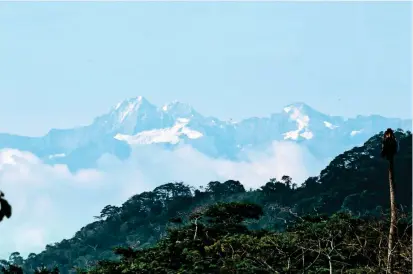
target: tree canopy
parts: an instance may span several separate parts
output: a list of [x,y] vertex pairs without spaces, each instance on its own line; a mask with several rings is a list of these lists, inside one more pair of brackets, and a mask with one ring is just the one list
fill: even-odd
[[[218,273],[303,273],[324,273],[345,271],[349,273],[381,273],[385,267],[388,221],[389,193],[386,161],[380,158],[381,135],[371,137],[363,146],[354,148],[339,155],[316,177],[310,177],[299,187],[292,177],[286,176],[271,179],[259,189],[246,191],[240,181],[209,182],[205,189],[195,189],[181,182],[168,183],[150,191],[135,195],[119,207],[108,205],[101,212],[96,221],[80,229],[73,237],[54,244],[47,245],[43,252],[29,255],[25,260],[18,254],[0,262],[6,272],[20,267],[27,274],[57,267],[60,273],[75,273],[77,268],[89,273]],[[395,269],[401,273],[411,273],[411,255],[412,153],[412,136],[410,132],[395,131],[401,148],[395,159],[395,166],[398,206],[403,213],[398,222],[397,258]]]

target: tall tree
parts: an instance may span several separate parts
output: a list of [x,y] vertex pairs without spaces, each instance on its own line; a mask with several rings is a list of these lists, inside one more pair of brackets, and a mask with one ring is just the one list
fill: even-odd
[[393,258],[394,244],[397,231],[397,211],[395,199],[395,193],[394,170],[394,156],[397,152],[398,148],[398,144],[393,132],[389,127],[384,134],[382,146],[382,156],[387,158],[389,165],[388,171],[389,175],[390,204],[391,217],[390,224],[388,242],[388,248],[387,269],[387,273],[393,273]]
[[397,231],[397,211],[395,199],[395,194],[394,171],[394,160],[392,157],[389,161],[389,178],[390,198],[390,202],[391,216],[389,233],[388,246],[388,263],[387,270],[388,274],[393,273],[393,258],[394,244]]

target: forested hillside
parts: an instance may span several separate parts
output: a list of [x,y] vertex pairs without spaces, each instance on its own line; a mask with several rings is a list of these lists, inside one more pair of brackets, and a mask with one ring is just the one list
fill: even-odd
[[[304,271],[311,273],[336,273],[342,271],[349,273],[380,273],[384,267],[386,255],[387,219],[386,211],[389,205],[387,162],[380,157],[381,134],[372,137],[363,146],[354,148],[338,156],[316,177],[308,178],[299,188],[289,176],[270,180],[259,189],[247,191],[239,181],[211,182],[203,189],[195,189],[182,183],[169,183],[132,197],[120,207],[107,205],[102,211],[96,222],[89,224],[76,233],[73,238],[49,245],[40,254],[31,254],[24,261],[18,253],[12,253],[9,261],[2,261],[6,273],[20,273],[7,271],[11,264],[22,266],[24,273],[33,273],[41,264],[50,269],[57,266],[61,273],[75,273],[75,267],[89,269],[91,273],[219,273],[265,273],[300,273]],[[400,142],[400,153],[395,157],[396,198],[402,213],[399,225],[399,237],[396,267],[401,273],[411,273],[411,224],[410,219],[412,199],[412,134],[399,131],[395,133]],[[92,268],[100,261],[98,268]],[[122,247],[114,252],[114,247]]]

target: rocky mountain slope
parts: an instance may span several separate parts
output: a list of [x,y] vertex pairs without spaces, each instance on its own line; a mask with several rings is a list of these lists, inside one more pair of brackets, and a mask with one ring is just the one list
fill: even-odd
[[68,129],[52,129],[44,137],[27,137],[0,133],[0,149],[10,148],[31,152],[47,163],[53,164],[58,163],[67,164],[72,171],[82,168],[94,167],[98,159],[105,153],[116,155],[120,159],[125,159],[129,157],[133,145],[157,145],[170,149],[183,144],[189,144],[202,153],[215,158],[224,158],[234,160],[245,159],[244,151],[262,149],[268,147],[273,141],[288,140],[306,146],[318,159],[329,159],[347,149],[361,144],[374,134],[388,127],[411,130],[413,122],[409,119],[386,118],[378,115],[363,116],[347,119],[342,117],[326,115],[303,103],[297,103],[287,106],[279,112],[263,118],[252,117],[238,122],[222,121],[213,117],[205,117],[189,105],[176,101],[161,107],[155,106],[141,96],[122,101],[112,108],[109,112],[94,119],[93,123],[87,126]]

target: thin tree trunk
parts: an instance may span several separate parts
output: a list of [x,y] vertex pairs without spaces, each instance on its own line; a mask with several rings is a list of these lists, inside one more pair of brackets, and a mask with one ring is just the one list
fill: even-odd
[[197,222],[198,218],[196,218],[194,223],[195,225],[195,231],[193,240],[196,240],[198,229],[198,227]]
[[305,274],[305,258],[304,251],[302,248],[302,266],[304,270],[303,274],[304,272]]
[[391,216],[389,233],[388,244],[388,250],[387,273],[391,274],[392,272],[393,274],[393,256],[395,236],[396,236],[397,223],[396,218],[397,220],[397,210],[395,200],[395,195],[394,172],[394,163],[393,158],[389,158],[389,177],[390,199],[390,204]]
[[333,267],[331,259],[331,257],[328,257],[329,263],[329,273],[332,274],[333,274]]
[[289,274],[290,272],[290,257],[288,257],[288,263],[287,268]]

